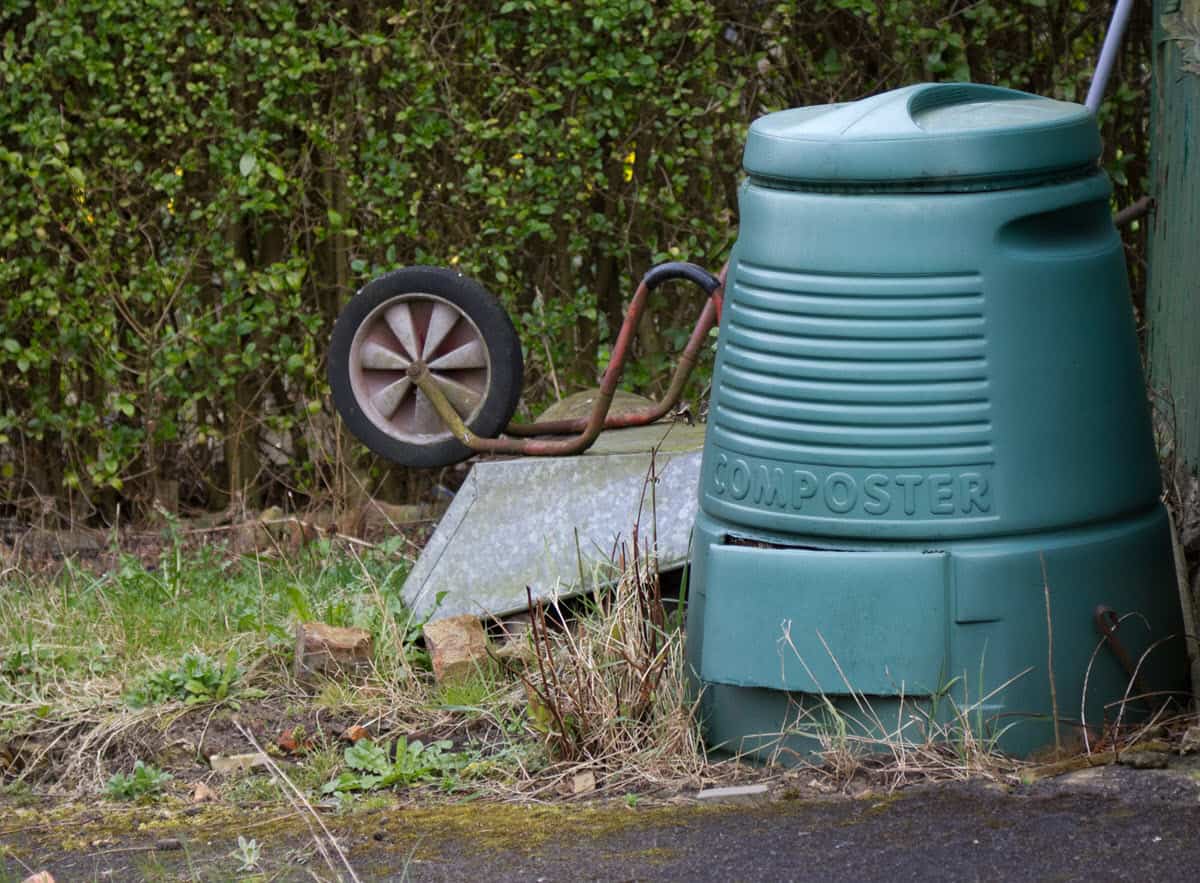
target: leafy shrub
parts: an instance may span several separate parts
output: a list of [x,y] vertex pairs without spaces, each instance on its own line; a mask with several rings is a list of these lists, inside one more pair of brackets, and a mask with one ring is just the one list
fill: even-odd
[[[749,121],[772,109],[857,97],[918,80],[975,78],[1073,100],[1083,96],[1109,8],[1072,0],[952,3],[935,0],[818,0],[803,4],[747,4],[693,0],[515,0],[477,4],[422,0],[397,5],[288,0],[200,3],[189,0],[8,0],[0,11],[0,289],[0,498],[42,512],[48,502],[85,516],[131,502],[147,508],[162,481],[179,480],[183,501],[215,508],[264,490],[274,500],[347,486],[329,439],[330,412],[322,363],[332,319],[349,294],[370,276],[406,263],[454,265],[495,291],[514,315],[528,360],[527,412],[552,396],[552,379],[566,389],[595,383],[633,283],[653,262],[682,257],[718,269],[735,237],[740,150]],[[1146,155],[1141,81],[1147,69],[1149,3],[1140,5],[1101,119],[1121,204],[1140,194]],[[656,291],[648,319],[640,325],[627,386],[658,393],[701,304],[698,291]],[[705,365],[687,395],[703,390]]]

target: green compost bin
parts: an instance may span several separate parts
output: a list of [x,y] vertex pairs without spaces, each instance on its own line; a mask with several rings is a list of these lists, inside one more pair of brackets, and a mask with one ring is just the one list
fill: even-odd
[[[689,663],[699,682],[709,746],[759,757],[805,755],[842,732],[901,731],[910,739],[959,727],[1022,755],[1054,741],[1049,638],[1061,739],[1077,741],[1117,722],[1124,697],[1159,693],[1124,703],[1124,720],[1142,717],[1187,678],[1171,542],[1120,243],[1110,215],[1110,182],[1097,165],[1101,144],[1094,118],[1082,106],[997,87],[925,83],[851,103],[786,110],[755,121],[746,140],[739,234],[729,265],[702,468],[687,622]],[[1136,684],[1100,632],[1120,618],[1116,638],[1139,669]]]

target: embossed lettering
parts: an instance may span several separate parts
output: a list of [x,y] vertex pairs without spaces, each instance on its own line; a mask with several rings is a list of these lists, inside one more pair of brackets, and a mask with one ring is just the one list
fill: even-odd
[[778,505],[782,507],[786,505],[785,485],[786,479],[783,469],[777,467],[769,471],[766,465],[760,465],[757,471],[754,492],[754,501],[768,506]]
[[848,473],[836,472],[829,475],[826,480],[824,488],[824,497],[827,507],[832,511],[840,514],[848,512],[852,509],[857,501],[858,491],[856,482]]
[[923,476],[915,474],[897,474],[894,479],[896,484],[900,486],[903,492],[903,504],[906,515],[915,515],[916,507],[916,489],[924,480]]
[[851,467],[790,467],[768,459],[740,456],[734,453],[714,453],[709,492],[719,497],[768,510],[789,511],[817,517],[835,515],[868,519],[872,518],[909,516],[919,518],[976,517],[993,514],[995,509],[987,466],[961,472],[944,466],[945,471],[889,473],[885,471],[851,471]]
[[986,497],[988,490],[988,482],[980,473],[968,472],[959,476],[962,489],[962,510],[964,514],[968,514],[975,508],[985,514],[990,511],[990,502]]
[[816,475],[810,471],[797,469],[792,472],[792,496],[791,503],[792,507],[798,510],[803,509],[803,501],[815,497],[819,486]]
[[749,492],[751,484],[750,468],[744,460],[738,459],[733,462],[729,483],[731,495],[735,500],[743,500]]
[[929,511],[935,515],[950,515],[954,513],[954,498],[953,476],[947,473],[931,474],[928,478],[930,485],[930,498]]
[[888,482],[888,476],[876,473],[866,476],[863,483],[865,500],[863,504],[863,510],[872,515],[883,515],[889,511],[891,503],[891,494],[885,489]]
[[723,494],[726,490],[726,481],[722,474],[728,467],[728,457],[724,454],[720,454],[717,459],[713,474],[713,482],[715,489],[718,494]]

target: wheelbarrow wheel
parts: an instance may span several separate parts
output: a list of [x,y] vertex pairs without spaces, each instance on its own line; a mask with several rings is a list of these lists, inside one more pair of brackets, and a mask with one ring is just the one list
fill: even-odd
[[395,271],[371,281],[356,294],[339,315],[333,331],[328,368],[334,404],[350,431],[371,450],[394,463],[416,467],[440,467],[464,460],[473,452],[454,437],[408,373],[409,366],[422,361],[443,393],[474,433],[483,437],[495,437],[509,424],[521,392],[523,361],[520,343],[510,318],[494,297],[476,282],[446,268],[414,267]]

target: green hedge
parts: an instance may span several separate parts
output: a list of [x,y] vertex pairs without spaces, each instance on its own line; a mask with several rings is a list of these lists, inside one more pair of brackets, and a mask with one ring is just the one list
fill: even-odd
[[[108,515],[118,503],[145,507],[162,482],[178,481],[187,504],[220,507],[236,493],[297,503],[330,489],[343,494],[357,448],[338,439],[324,380],[323,354],[332,318],[354,289],[376,273],[410,263],[455,264],[503,298],[523,338],[528,368],[526,412],[563,390],[594,383],[633,282],[653,262],[676,257],[719,268],[735,235],[740,147],[748,123],[763,112],[799,104],[848,99],[918,80],[968,78],[1081,100],[1107,12],[1083,1],[939,2],[932,0],[820,0],[799,4],[623,0],[516,0],[486,5],[418,0],[393,4],[323,0],[7,0],[0,15],[0,293],[0,500],[17,509]],[[1139,20],[1104,113],[1110,170],[1135,192],[1144,166],[1144,21]],[[682,288],[661,294],[641,329],[628,386],[656,393],[701,304],[698,295]]]

